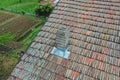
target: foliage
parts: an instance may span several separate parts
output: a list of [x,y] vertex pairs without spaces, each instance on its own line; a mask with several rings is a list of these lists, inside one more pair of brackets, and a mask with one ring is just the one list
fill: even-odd
[[36,8],[35,12],[37,16],[47,16],[51,13],[54,8],[52,5],[53,4],[45,4],[43,5],[39,5],[38,8]]
[[16,36],[16,35],[9,32],[8,32],[6,33],[5,33],[1,35],[0,36],[0,43],[4,43],[2,44],[7,43],[13,40]]

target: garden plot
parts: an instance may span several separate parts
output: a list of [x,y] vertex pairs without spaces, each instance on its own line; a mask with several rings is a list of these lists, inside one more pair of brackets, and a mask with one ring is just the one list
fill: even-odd
[[5,13],[1,12],[0,13],[0,24],[11,18],[13,18],[15,15]]
[[[16,40],[23,36],[23,35],[29,31],[33,28],[33,26],[37,25],[37,21],[35,21],[31,19],[24,17],[12,15],[8,13],[3,14],[5,13],[4,12],[0,12],[0,22],[4,21],[4,24],[0,23],[0,27],[1,31],[0,32],[1,34],[7,32],[11,32],[11,33],[16,35]],[[14,17],[13,18],[13,19],[10,18]]]

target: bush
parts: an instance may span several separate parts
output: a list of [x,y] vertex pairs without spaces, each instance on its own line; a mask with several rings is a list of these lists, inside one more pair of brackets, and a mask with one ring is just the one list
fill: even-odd
[[37,7],[35,11],[35,12],[37,16],[49,16],[49,15],[52,11],[54,8],[51,4],[45,4],[43,5],[39,5],[38,9]]

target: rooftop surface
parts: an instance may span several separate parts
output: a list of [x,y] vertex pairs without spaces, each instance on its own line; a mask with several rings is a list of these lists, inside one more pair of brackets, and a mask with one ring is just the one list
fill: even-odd
[[[31,45],[23,56],[20,61],[16,66],[8,79],[9,80],[120,80],[120,0],[60,0],[60,1],[55,8],[45,24],[34,40]],[[54,46],[56,36],[55,35],[60,26],[66,26],[70,27],[70,49],[69,47],[70,54],[69,59],[65,59],[51,54],[50,53]]]

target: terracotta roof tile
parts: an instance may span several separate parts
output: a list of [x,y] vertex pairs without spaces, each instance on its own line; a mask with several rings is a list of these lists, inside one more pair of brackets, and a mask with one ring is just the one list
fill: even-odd
[[[49,17],[48,20],[36,37],[31,45],[21,59],[21,60],[16,66],[8,79],[9,80],[14,80],[18,79],[23,80],[39,80],[37,79],[44,80],[120,80],[120,36],[119,38],[120,32],[120,28],[119,24],[120,20],[120,1],[118,0],[100,0],[102,1],[96,0],[60,0],[60,1],[55,8],[52,13]],[[55,38],[56,38],[55,34],[59,28],[61,26],[66,26],[70,27],[70,45],[69,52],[70,50],[70,55],[69,59],[64,59],[60,57],[53,55],[50,54],[50,52],[54,46],[55,44]]]

